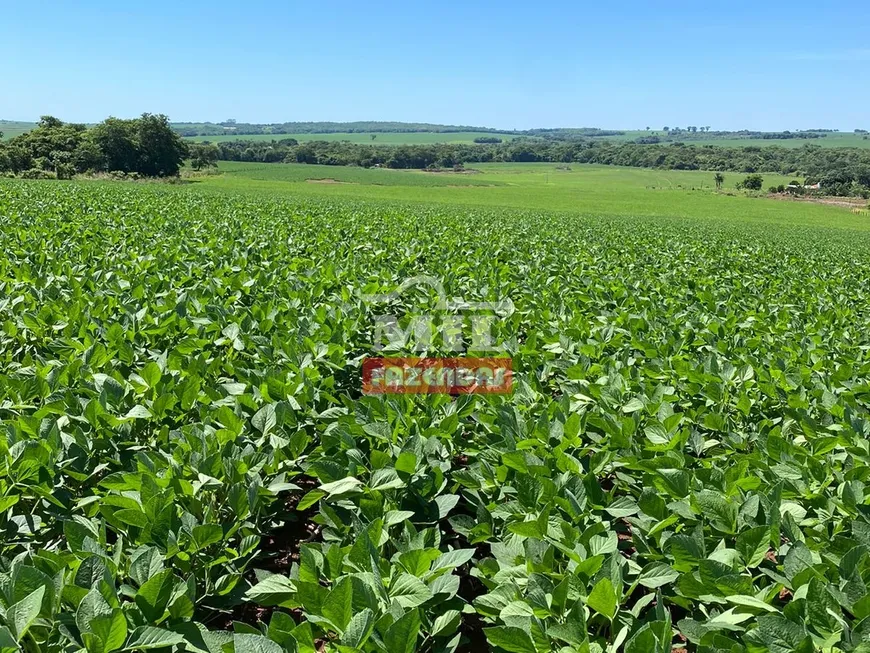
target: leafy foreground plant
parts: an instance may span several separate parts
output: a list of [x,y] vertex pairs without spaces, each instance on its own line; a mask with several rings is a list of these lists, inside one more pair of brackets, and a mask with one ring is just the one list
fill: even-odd
[[[870,568],[868,372],[867,236],[845,231],[609,219],[354,203],[296,203],[264,197],[227,197],[178,188],[12,182],[0,184],[0,216],[5,224],[0,261],[0,650],[113,652],[150,649],[252,653],[331,651],[652,651],[755,652],[870,651]],[[479,302],[510,298],[516,309],[493,327],[515,361],[516,391],[512,397],[362,397],[359,384],[360,360],[372,350],[373,318],[363,295],[387,291],[421,272],[441,278],[449,295]],[[389,306],[401,319],[433,308],[437,297],[415,290]]]

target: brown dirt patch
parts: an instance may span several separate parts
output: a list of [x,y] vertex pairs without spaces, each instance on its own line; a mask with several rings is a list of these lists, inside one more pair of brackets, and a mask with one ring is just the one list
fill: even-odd
[[352,182],[347,182],[341,181],[331,178],[325,178],[321,179],[307,179],[306,181],[307,183],[322,184],[349,184]]
[[302,475],[292,480],[303,489],[286,494],[274,517],[280,521],[280,526],[265,534],[261,542],[259,567],[277,573],[287,573],[294,562],[298,562],[300,545],[309,542],[321,542],[321,528],[311,520],[319,511],[316,503],[303,511],[298,511],[296,507],[303,496],[318,485],[316,479]]
[[853,209],[865,209],[868,205],[868,201],[862,198],[842,197],[837,197],[833,196],[829,197],[797,196],[786,194],[774,193],[768,194],[768,198],[786,201],[804,202],[815,203]]

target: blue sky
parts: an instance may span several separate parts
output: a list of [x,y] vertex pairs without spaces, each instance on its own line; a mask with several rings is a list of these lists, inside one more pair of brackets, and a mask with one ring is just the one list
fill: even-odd
[[145,111],[165,113],[177,121],[236,119],[241,122],[276,122],[306,120],[402,120],[512,128],[588,126],[627,128],[698,125],[722,129],[870,128],[870,4],[865,0],[843,0],[833,3],[794,1],[666,2],[501,1],[371,2],[272,0],[123,3],[118,1],[48,2],[6,2],[0,16],[0,118],[30,120],[47,113],[71,121],[97,121],[109,115],[129,118]]

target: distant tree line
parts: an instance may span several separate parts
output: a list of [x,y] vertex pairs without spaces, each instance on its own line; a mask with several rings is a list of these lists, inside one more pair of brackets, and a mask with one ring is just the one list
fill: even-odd
[[620,136],[626,133],[620,130],[608,130],[597,128],[584,127],[586,128],[564,128],[542,129],[529,129],[520,133],[525,136],[538,137],[550,140],[571,140],[601,137]]
[[274,141],[228,141],[215,144],[220,160],[276,163],[281,162],[329,165],[378,166],[416,169],[453,167],[457,165],[485,162],[535,162],[584,163],[679,170],[703,170],[745,173],[767,172],[804,177],[811,183],[821,182],[824,190],[837,195],[865,194],[870,188],[870,150],[855,148],[824,148],[810,144],[797,148],[751,146],[739,148],[677,144],[663,145],[608,141],[546,141],[522,138],[499,144],[430,144],[387,146],[320,141],[298,143],[293,139]]
[[428,123],[413,123],[378,121],[336,122],[292,122],[267,124],[241,123],[234,120],[229,120],[219,123],[173,123],[172,127],[184,137],[226,135],[265,135],[351,133],[443,133],[476,132],[480,133],[535,137],[553,140],[566,140],[624,135],[624,131],[586,127],[582,128],[561,128],[518,130],[507,130],[465,125],[443,125]]
[[459,125],[442,125],[427,123],[410,123],[379,121],[335,122],[293,122],[266,124],[240,123],[234,120],[228,120],[221,123],[173,123],[173,128],[185,137],[223,135],[227,134],[252,135],[273,134],[277,135],[311,133],[417,133],[421,132],[436,133],[480,132],[487,133],[516,133],[496,129]]
[[166,116],[147,114],[135,119],[110,118],[89,129],[84,124],[65,123],[51,116],[42,116],[36,128],[0,144],[0,174],[10,174],[33,178],[54,178],[67,179],[78,173],[91,172],[110,172],[155,177],[177,176],[185,158],[189,154],[187,145],[171,127]]

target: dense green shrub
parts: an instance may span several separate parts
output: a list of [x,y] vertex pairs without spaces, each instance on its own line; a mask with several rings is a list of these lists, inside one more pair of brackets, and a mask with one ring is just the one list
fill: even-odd
[[41,168],[32,168],[27,170],[21,171],[20,176],[24,179],[58,179],[56,172],[45,170]]

